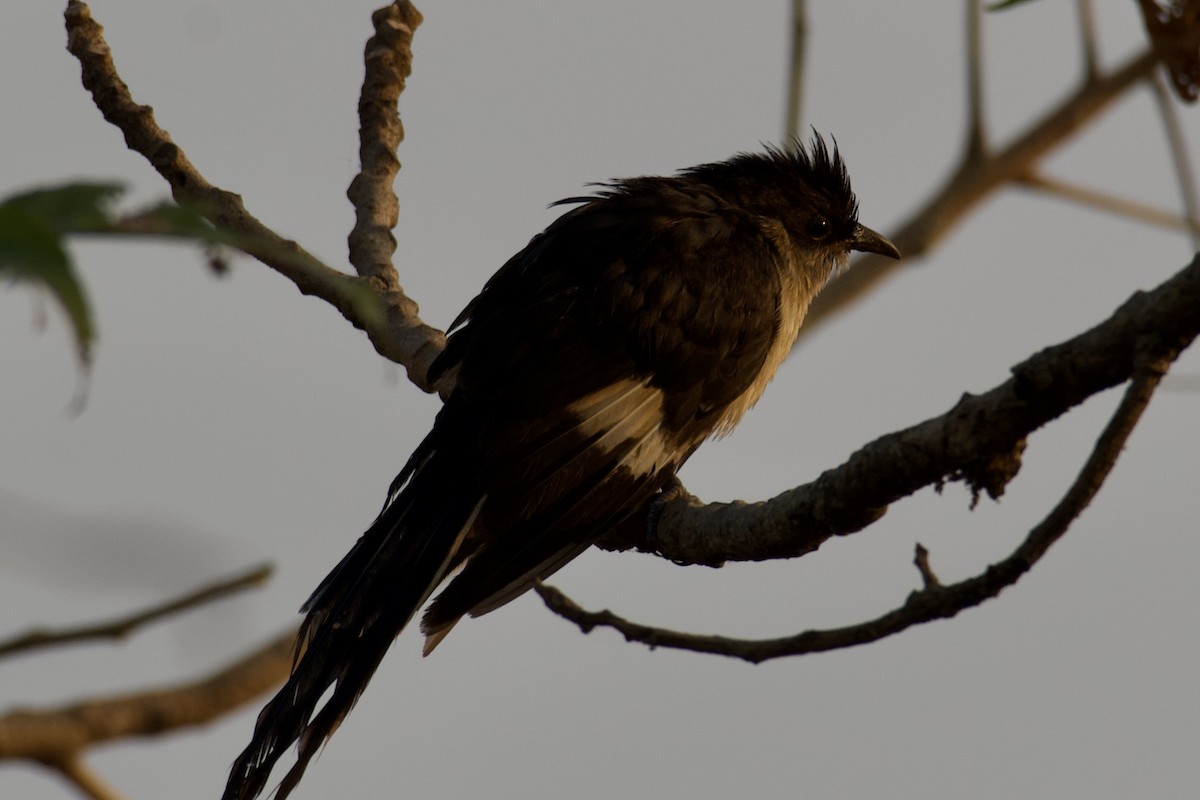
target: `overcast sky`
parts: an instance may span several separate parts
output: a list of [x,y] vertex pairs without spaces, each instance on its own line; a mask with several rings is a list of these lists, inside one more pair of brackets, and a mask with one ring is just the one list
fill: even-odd
[[[715,657],[645,650],[608,631],[585,636],[530,597],[459,628],[425,661],[416,635],[399,639],[358,708],[308,772],[296,798],[865,798],[1193,798],[1200,783],[1200,428],[1199,357],[1189,352],[1155,399],[1101,496],[1029,577],[984,606],[864,648],[752,666]],[[438,403],[415,389],[334,311],[248,258],[217,280],[194,248],[83,242],[73,248],[98,318],[99,340],[84,413],[69,413],[78,379],[63,318],[22,288],[0,292],[0,637],[32,625],[73,623],[128,611],[264,559],[279,567],[269,588],[151,629],[118,646],[96,645],[0,661],[0,708],[46,705],[201,676],[294,622],[297,607],[373,518],[395,473],[427,430]],[[402,115],[398,268],[429,323],[444,327],[491,273],[556,215],[545,206],[597,179],[668,172],[781,137],[789,2],[427,2]],[[1186,237],[1013,189],[992,197],[935,252],[801,346],[733,437],[703,447],[682,476],[706,500],[761,499],[812,479],[876,436],[946,411],[962,394],[1002,383],[1011,365],[1102,320],[1136,289],[1156,286],[1190,259]],[[260,219],[340,267],[353,212],[343,193],[357,169],[355,108],[372,3],[107,0],[94,5],[126,82],[213,183],[240,193]],[[944,581],[964,578],[1005,555],[1065,490],[1118,398],[1111,391],[1030,439],[1024,467],[1001,503],[971,501],[958,483],[899,502],[878,525],[795,562],[684,569],[645,555],[588,552],[552,580],[585,606],[695,631],[759,637],[860,621],[899,605],[919,583],[911,549],[922,541]],[[887,233],[945,178],[963,143],[962,19],[956,3],[813,3],[805,121],[839,140],[867,224]],[[85,178],[127,182],[130,207],[166,197],[166,187],[93,108],[64,45],[60,6],[41,0],[9,0],[0,30],[0,196],[39,183]],[[1070,2],[1039,2],[987,18],[988,119],[1000,144],[1074,86],[1080,62]],[[205,730],[97,749],[90,762],[129,798],[216,798],[257,713],[257,704]],[[1136,91],[1047,167],[1054,174],[1158,206],[1179,202],[1151,93]],[[1133,3],[1101,2],[1102,62],[1115,66],[1145,45]],[[44,770],[0,763],[0,797],[40,800],[73,796]],[[1184,111],[1192,160],[1200,164],[1200,113]]]

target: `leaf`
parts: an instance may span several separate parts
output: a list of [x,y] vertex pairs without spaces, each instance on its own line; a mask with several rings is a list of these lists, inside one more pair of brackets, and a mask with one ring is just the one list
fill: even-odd
[[124,192],[124,187],[118,184],[106,183],[75,183],[56,187],[33,190],[9,197],[3,203],[3,207],[20,209],[41,219],[60,234],[97,231],[106,229],[110,223],[110,214],[107,207]]
[[49,212],[38,214],[19,203],[0,203],[0,276],[16,282],[25,282],[48,292],[63,309],[73,330],[78,360],[85,371],[90,364],[94,330],[90,309],[83,286],[77,278],[68,254],[62,245],[61,234],[51,221],[56,216]]

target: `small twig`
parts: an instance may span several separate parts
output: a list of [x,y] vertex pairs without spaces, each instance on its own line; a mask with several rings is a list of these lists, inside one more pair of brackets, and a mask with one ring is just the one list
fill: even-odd
[[1193,249],[1200,250],[1200,200],[1197,196],[1195,175],[1188,154],[1188,149],[1182,126],[1176,108],[1160,72],[1156,71],[1151,83],[1163,123],[1164,130],[1175,167],[1185,219],[1187,218]]
[[915,544],[914,563],[918,570],[922,578],[925,589],[935,588],[942,585],[932,569],[929,562],[929,551],[921,543]]
[[800,140],[803,111],[802,103],[805,66],[807,50],[807,0],[792,0],[792,34],[788,80],[788,90],[784,142],[789,143]]
[[1038,173],[1033,173],[1020,178],[1018,182],[1023,186],[1049,193],[1074,202],[1141,222],[1174,230],[1189,232],[1200,226],[1200,215],[1190,219],[1176,213],[1102,192]]
[[[870,621],[840,628],[807,631],[788,637],[760,640],[693,634],[634,623],[607,610],[594,612],[583,609],[557,589],[539,584],[534,587],[550,610],[576,624],[584,634],[602,626],[618,630],[629,642],[739,658],[754,663],[781,657],[834,650],[877,641],[918,624],[952,616],[994,597],[1025,574],[1067,530],[1102,486],[1175,353],[1157,356],[1147,356],[1075,481],[1059,503],[1010,556],[975,577],[944,587],[922,569],[926,588],[911,593],[904,605]],[[919,548],[917,560],[920,569],[923,548]]]
[[972,0],[967,4],[968,10],[966,21],[968,100],[968,109],[967,142],[962,169],[972,168],[986,160],[988,148],[984,112],[982,6],[984,0]]
[[1091,0],[1077,0],[1077,14],[1079,23],[1084,65],[1084,82],[1091,82],[1096,80],[1099,74],[1098,40],[1094,12]]
[[119,793],[105,782],[80,758],[74,757],[61,762],[48,764],[79,790],[83,795],[92,800],[123,800],[124,796]]
[[109,621],[54,630],[43,628],[34,629],[0,643],[0,658],[35,649],[100,639],[120,640],[146,625],[263,584],[267,581],[274,569],[270,564],[264,564],[229,578],[225,578],[191,591],[176,598],[140,611]]

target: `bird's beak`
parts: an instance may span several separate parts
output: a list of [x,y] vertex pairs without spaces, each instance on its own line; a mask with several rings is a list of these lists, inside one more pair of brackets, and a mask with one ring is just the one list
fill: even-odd
[[880,234],[860,224],[856,224],[850,243],[850,249],[859,251],[873,253],[900,260],[901,254],[897,247],[890,241]]

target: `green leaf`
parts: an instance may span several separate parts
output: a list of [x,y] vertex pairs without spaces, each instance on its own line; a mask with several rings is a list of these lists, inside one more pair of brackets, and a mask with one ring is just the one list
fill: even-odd
[[16,282],[25,282],[48,292],[63,309],[73,330],[79,362],[85,370],[90,364],[94,330],[90,309],[84,289],[77,277],[61,240],[60,232],[52,222],[53,215],[36,213],[18,203],[0,203],[0,276]]
[[108,208],[125,190],[121,185],[109,183],[75,183],[56,187],[33,190],[9,197],[3,203],[3,207],[20,209],[41,219],[60,234],[100,231],[107,229],[110,223],[110,214]]

